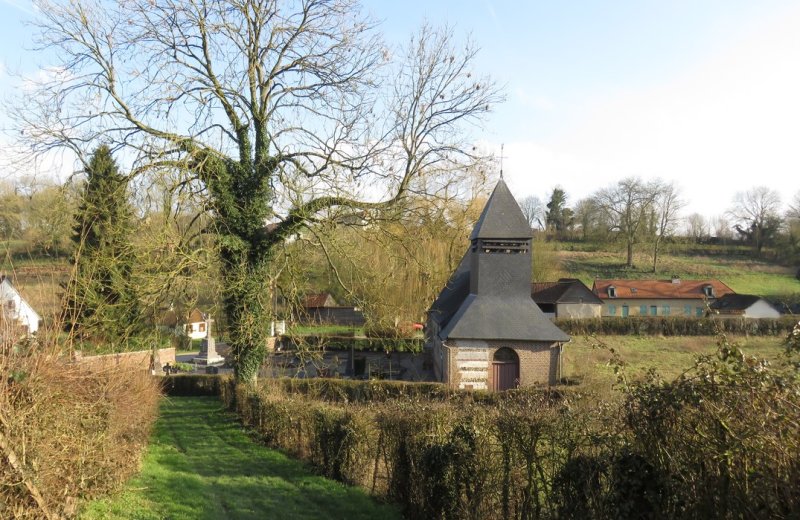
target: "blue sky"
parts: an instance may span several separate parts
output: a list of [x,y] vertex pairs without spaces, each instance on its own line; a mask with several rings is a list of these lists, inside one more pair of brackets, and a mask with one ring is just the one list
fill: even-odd
[[[460,36],[469,34],[481,50],[477,67],[504,85],[508,101],[499,106],[476,137],[485,148],[499,153],[500,143],[505,143],[505,175],[517,197],[533,194],[545,199],[556,184],[564,188],[573,202],[626,176],[659,177],[679,183],[690,205],[686,211],[715,216],[729,207],[734,194],[761,183],[780,190],[786,202],[800,189],[800,18],[800,3],[793,1],[684,0],[660,1],[484,1],[468,0],[390,1],[364,0],[364,7],[383,23],[382,29],[389,43],[402,44],[421,23],[450,24]],[[7,69],[30,72],[36,58],[20,49],[32,45],[21,21],[32,9],[26,0],[0,0],[0,88],[8,90]]]

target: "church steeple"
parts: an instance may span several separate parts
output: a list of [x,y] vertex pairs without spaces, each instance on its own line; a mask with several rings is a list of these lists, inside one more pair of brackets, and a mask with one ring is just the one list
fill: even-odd
[[480,295],[530,298],[531,268],[531,242],[532,234],[531,229],[516,201],[502,178],[490,196],[483,211],[470,236],[471,244],[470,293]]
[[531,228],[514,197],[505,183],[501,178],[496,185],[470,235],[470,241],[481,238],[504,239],[530,239],[532,235]]

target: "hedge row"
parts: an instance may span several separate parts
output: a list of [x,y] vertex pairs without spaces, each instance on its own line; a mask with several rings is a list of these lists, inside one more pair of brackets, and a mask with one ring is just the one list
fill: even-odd
[[[312,385],[303,382],[265,381],[259,389],[222,384],[222,398],[267,444],[312,462],[322,474],[366,489],[402,505],[408,518],[456,519],[563,518],[791,518],[800,508],[800,421],[796,421],[800,398],[799,365],[792,364],[760,365],[723,343],[717,356],[699,358],[694,368],[674,382],[666,383],[655,377],[623,388],[623,396],[605,401],[583,398],[576,394],[522,393],[492,402],[491,406],[465,399],[429,400],[421,396],[439,392],[431,387],[412,398],[401,397],[382,399],[388,387],[370,387],[363,383],[361,393],[379,397],[367,403],[337,397],[339,391],[355,395],[345,384],[329,382]],[[794,337],[794,352],[800,354],[800,329]]]
[[737,319],[670,317],[632,317],[620,318],[607,317],[590,319],[557,319],[555,324],[570,335],[651,335],[674,336],[708,336],[723,333],[738,335],[783,336],[789,333],[798,322],[798,317],[783,317],[775,319]]
[[75,515],[82,501],[92,500],[115,490],[138,470],[141,455],[156,417],[160,395],[158,385],[146,371],[117,366],[95,369],[51,354],[53,345],[43,342],[28,354],[17,352],[15,346],[3,342],[0,333],[0,519],[69,518]]
[[561,390],[541,388],[522,388],[502,393],[497,393],[486,391],[470,391],[453,389],[442,383],[430,382],[414,382],[375,380],[358,380],[323,378],[276,378],[266,383],[272,388],[276,388],[286,395],[303,397],[333,403],[376,403],[394,400],[437,402],[451,401],[465,403],[496,404],[500,401],[518,399],[520,395],[531,394],[545,395],[558,399],[562,394]]
[[221,386],[225,384],[231,378],[224,376],[200,374],[177,374],[157,378],[160,378],[162,391],[166,396],[218,396],[222,394]]
[[412,352],[417,353],[422,351],[424,344],[424,339],[420,338],[357,338],[342,336],[313,335],[315,336],[282,336],[279,341],[283,348],[288,349],[298,348],[298,344],[318,348],[322,347],[333,350],[351,350],[369,352]]

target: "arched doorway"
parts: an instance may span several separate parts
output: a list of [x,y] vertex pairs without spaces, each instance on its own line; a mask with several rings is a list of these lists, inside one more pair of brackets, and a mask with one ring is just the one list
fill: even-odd
[[519,359],[517,354],[511,348],[503,347],[495,351],[492,363],[492,391],[500,391],[515,388],[519,385]]

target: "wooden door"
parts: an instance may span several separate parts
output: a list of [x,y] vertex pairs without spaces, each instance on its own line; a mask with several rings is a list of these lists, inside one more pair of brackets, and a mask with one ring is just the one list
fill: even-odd
[[493,391],[501,391],[516,388],[519,384],[519,359],[516,353],[512,349],[504,347],[495,351],[494,358],[492,362],[492,375],[491,379]]

